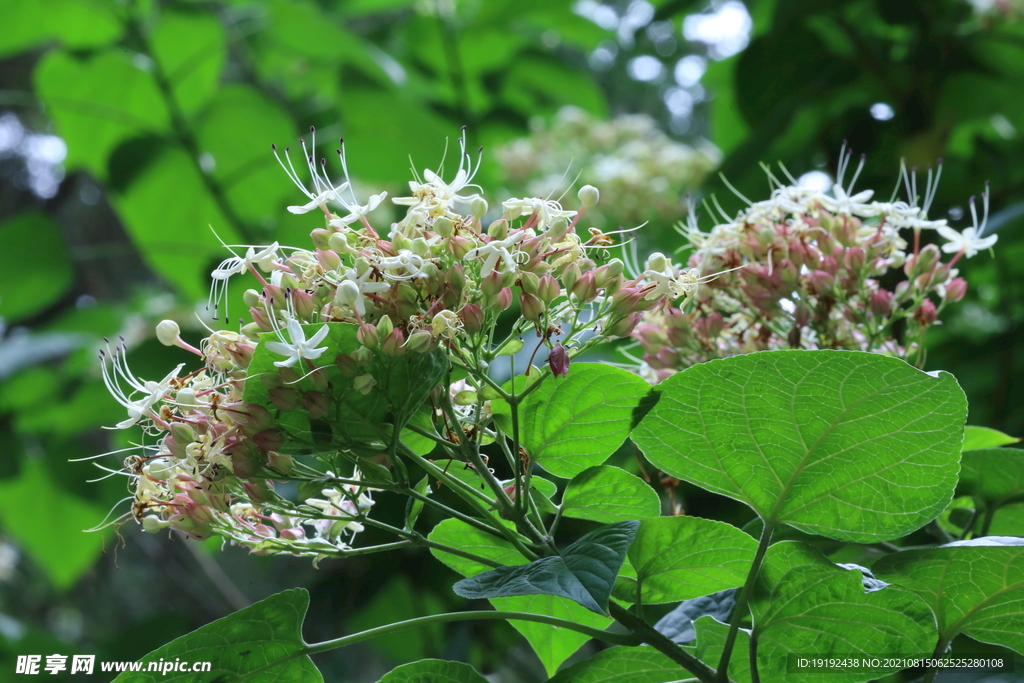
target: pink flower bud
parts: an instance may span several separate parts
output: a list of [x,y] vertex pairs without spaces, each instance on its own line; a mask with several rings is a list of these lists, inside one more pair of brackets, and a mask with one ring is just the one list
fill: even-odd
[[435,338],[431,333],[425,330],[417,330],[411,334],[405,345],[407,351],[418,353],[427,353],[436,347]]
[[809,277],[809,281],[813,292],[818,295],[822,295],[831,292],[835,282],[832,274],[823,270],[814,270]]
[[935,306],[930,299],[925,299],[914,313],[913,317],[922,327],[930,325],[935,322],[937,315],[937,311]]
[[330,397],[325,393],[318,391],[308,391],[303,394],[302,398],[304,406],[311,420],[322,420],[328,417],[330,405]]
[[877,318],[885,318],[891,313],[893,294],[887,290],[880,289],[872,292],[869,298],[869,305],[871,313]]
[[453,235],[449,240],[449,247],[456,259],[460,260],[464,259],[465,255],[474,248],[474,244],[466,238],[460,235]]
[[963,278],[957,277],[946,284],[945,289],[945,297],[948,302],[957,302],[963,299],[967,290],[968,284]]
[[312,231],[310,235],[312,242],[316,249],[320,249],[325,250],[330,249],[329,242],[332,232],[323,228],[317,228]]
[[570,359],[567,351],[563,345],[559,344],[552,348],[549,354],[548,361],[553,375],[556,377],[562,376],[563,377],[567,375],[570,363]]
[[863,268],[866,262],[866,253],[859,247],[852,247],[847,249],[843,259],[843,263],[847,270],[854,274],[859,274]]
[[513,293],[511,289],[505,286],[494,299],[490,306],[491,310],[498,313],[505,311],[511,306],[513,299]]
[[363,346],[371,350],[376,348],[379,342],[378,335],[378,328],[368,323],[361,323],[356,333],[357,341]]
[[340,354],[335,358],[335,363],[344,378],[352,378],[359,374],[360,368],[356,361],[349,354]]
[[275,451],[271,451],[268,455],[268,464],[276,470],[286,475],[291,473],[293,469],[293,460],[291,455],[279,453]]
[[395,358],[399,357],[405,353],[404,345],[405,339],[403,334],[400,329],[395,328],[382,343],[382,350],[387,357]]
[[250,307],[250,316],[261,331],[268,332],[273,331],[273,327],[268,317],[262,307]]
[[610,315],[614,317],[630,314],[636,311],[639,304],[643,296],[643,291],[632,287],[623,287],[612,296],[611,302]]
[[458,313],[459,318],[462,320],[464,328],[468,333],[475,334],[482,331],[485,321],[485,315],[481,307],[475,304],[466,304]]
[[242,485],[247,494],[250,501],[254,503],[260,504],[268,502],[275,498],[272,488],[262,483],[251,481],[244,481]]
[[577,264],[571,262],[565,269],[561,277],[562,283],[564,287],[567,291],[572,290],[573,287],[582,275],[580,268]]
[[234,413],[235,420],[243,426],[246,433],[251,434],[272,427],[275,422],[273,417],[264,407],[254,404],[245,404],[243,408]]
[[633,313],[617,320],[605,329],[605,335],[615,337],[626,337],[633,331],[643,316],[639,313]]
[[277,387],[272,389],[268,392],[270,401],[280,410],[284,412],[289,412],[299,409],[302,405],[302,397],[299,391],[292,388],[281,387]]
[[520,295],[519,299],[522,315],[526,319],[536,323],[540,321],[545,312],[545,306],[537,297],[531,294],[525,292]]
[[819,269],[833,276],[837,275],[839,267],[837,259],[832,256],[824,256],[820,262]]
[[519,284],[523,291],[536,296],[540,285],[540,277],[533,273],[527,273],[529,272],[520,274]]
[[253,442],[260,448],[265,451],[275,451],[280,449],[286,442],[284,435],[276,429],[266,429],[255,434],[252,438]]
[[561,294],[561,290],[558,281],[549,274],[545,274],[541,279],[536,294],[545,304],[549,304]]
[[308,320],[312,318],[317,308],[311,295],[306,291],[302,289],[292,290],[292,299],[295,312],[297,317],[303,320]]
[[318,248],[315,253],[315,257],[320,266],[325,270],[329,271],[337,269],[340,266],[341,262],[340,258],[336,252],[329,250]]
[[573,295],[580,301],[588,302],[593,300],[597,295],[597,286],[594,271],[584,272],[571,289]]
[[480,285],[481,291],[485,298],[492,299],[497,296],[504,286],[501,275],[498,271],[493,271],[481,280]]

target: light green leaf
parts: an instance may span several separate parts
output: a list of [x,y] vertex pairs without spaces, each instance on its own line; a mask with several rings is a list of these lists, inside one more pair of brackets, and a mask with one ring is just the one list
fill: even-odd
[[207,190],[195,166],[184,151],[169,149],[160,154],[136,177],[123,195],[114,201],[136,246],[141,250],[149,265],[188,298],[194,300],[205,298],[209,290],[209,269],[219,261],[230,256],[218,240],[217,235],[227,244],[239,244],[241,239],[220,212]]
[[643,519],[629,553],[630,564],[636,570],[644,603],[663,603],[691,599],[743,585],[750,568],[757,545],[753,538],[739,529],[727,523],[687,516]]
[[680,680],[681,672],[680,665],[670,659],[665,655],[651,647],[632,648],[626,647],[615,647],[604,650],[561,671],[547,682],[550,683],[674,683]]
[[660,501],[656,492],[640,478],[614,466],[596,466],[585,470],[572,479],[565,491],[562,502],[562,514],[567,517],[585,519],[605,523],[654,517],[660,514]]
[[123,22],[119,20],[117,4],[111,0],[49,0],[42,2],[35,0],[4,0],[3,7],[4,30],[0,32],[0,57],[24,51],[51,40],[59,41],[68,48],[77,49],[93,48],[108,44],[117,39],[123,33]]
[[176,101],[186,115],[190,115],[197,111],[216,91],[227,52],[224,30],[221,24],[213,14],[164,10],[150,37],[153,55],[169,81]]
[[0,224],[0,242],[3,246],[5,262],[0,272],[0,317],[12,322],[43,310],[60,299],[71,285],[73,277],[73,264],[60,227],[47,215],[33,211],[27,211],[18,214]]
[[878,577],[912,590],[924,599],[935,615],[941,640],[948,643],[960,632],[979,641],[1006,646],[1024,655],[1024,545],[1005,545],[1006,542],[1024,543],[1017,538],[984,537],[970,541],[959,542],[932,549],[902,551],[882,558],[871,567]]
[[[1024,502],[1024,450],[1005,448],[989,448],[985,449],[965,451],[962,458],[960,480],[958,492],[972,497],[976,506],[991,527],[992,519],[1000,509],[1011,504]],[[1011,535],[1024,535],[1024,528],[1017,528]],[[981,530],[982,534],[988,533],[991,529]]]
[[[866,593],[860,571],[840,568],[811,546],[795,541],[785,541],[771,546],[768,550],[751,606],[754,616],[753,635],[757,642],[758,669],[764,681],[803,681],[820,680],[820,674],[788,671],[787,655],[792,653],[826,657],[835,655],[876,656],[881,652],[894,657],[926,656],[933,651],[935,640],[934,621],[923,600],[910,591],[894,586]],[[855,671],[830,671],[828,680],[856,682],[865,680],[864,672]],[[899,668],[878,670],[895,671]]]
[[785,350],[750,354],[701,364],[678,373],[658,386],[662,397],[632,435],[651,462],[669,474],[748,504],[769,524],[786,523],[802,531],[848,541],[867,542],[901,537],[937,516],[951,500],[956,483],[966,408],[965,396],[951,374],[928,375],[895,358],[858,352]]
[[565,549],[559,556],[541,558],[526,565],[498,568],[458,582],[454,587],[456,594],[466,598],[489,598],[544,594],[566,597],[599,614],[606,615],[611,591],[638,526],[635,520],[606,525],[585,535]]
[[[580,363],[573,364],[566,378],[549,378],[536,390],[527,395],[520,407],[521,440],[530,456],[544,468],[556,476],[570,478],[590,467],[601,465],[622,443],[629,434],[633,412],[643,396],[650,391],[650,386],[636,375],[610,365]],[[492,405],[496,415],[507,415],[510,407],[502,401],[494,401]]]
[[995,448],[1020,442],[1021,439],[1007,435],[991,428],[968,425],[965,428],[963,451],[967,451],[984,449]]
[[[716,668],[721,657],[730,627],[711,616],[702,616],[693,623],[697,641],[694,646],[685,648],[711,667]],[[745,655],[750,651],[750,630],[740,628],[737,633],[729,668],[729,679],[738,683],[750,683],[751,679],[749,657]],[[773,680],[762,677],[764,683],[777,683]]]
[[[410,497],[407,502],[405,522],[404,530],[412,531],[423,509],[425,504],[422,500]],[[430,491],[430,476],[426,474],[415,487],[415,490],[422,495],[429,495]]]
[[[34,76],[37,91],[57,129],[68,145],[67,165],[71,168],[84,167],[99,178],[107,177],[107,157],[117,144],[126,139],[146,133],[161,133],[169,127],[169,118],[161,96],[151,76],[133,63],[125,50],[110,50],[80,59],[64,52],[53,51],[46,54],[35,69]],[[164,186],[153,211],[166,211],[181,203],[188,204],[193,188],[179,184]],[[178,224],[172,229],[190,230],[191,226]],[[175,202],[168,201],[169,191],[175,192]]]
[[[454,519],[448,519],[437,525],[429,536],[429,540],[449,545],[503,564],[510,565],[524,560],[518,551],[508,542]],[[544,624],[517,620],[510,622],[529,642],[544,666],[549,676],[589,638],[578,632]],[[490,599],[491,604],[498,610],[519,611],[558,617],[596,628],[606,628],[612,620],[596,614],[566,598],[548,595],[532,595]],[[433,555],[456,572],[466,576],[474,576],[490,570],[489,566],[435,549],[430,549]]]
[[432,659],[426,659],[397,667],[382,678],[379,683],[488,683],[486,679],[469,665],[460,662]]
[[[280,683],[323,683],[323,678],[309,657],[297,654],[305,647],[301,634],[302,622],[309,603],[309,594],[305,589],[297,588],[278,593],[228,616],[210,623],[155,650],[140,660],[145,670],[149,662],[184,660],[212,662],[211,672],[204,674],[204,679],[221,683],[268,681]],[[113,683],[194,683],[197,679],[193,672],[171,673],[143,672],[123,672]]]
[[58,588],[65,589],[71,587],[83,573],[91,567],[104,545],[103,534],[83,531],[103,521],[104,511],[56,486],[41,462],[30,458],[21,458],[21,471],[17,478],[0,480],[0,526],[18,542]]

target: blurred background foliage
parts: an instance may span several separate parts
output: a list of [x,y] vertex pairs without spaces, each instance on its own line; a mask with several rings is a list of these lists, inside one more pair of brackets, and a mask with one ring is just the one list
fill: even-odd
[[[311,568],[305,560],[252,558],[240,551],[138,533],[134,524],[81,533],[123,512],[124,481],[84,463],[73,460],[131,445],[133,435],[101,430],[123,418],[120,406],[106,395],[95,356],[103,336],[124,335],[132,349],[130,363],[142,378],[162,377],[183,351],[161,347],[151,336],[156,320],[174,317],[198,339],[209,270],[226,255],[220,243],[306,245],[314,224],[283,209],[300,198],[270,154],[270,144],[291,145],[313,124],[331,162],[335,138],[345,136],[353,176],[364,190],[402,192],[411,167],[434,167],[465,124],[471,147],[485,146],[479,182],[495,202],[533,190],[560,193],[575,179],[605,186],[600,221],[605,229],[645,222],[641,247],[670,250],[679,245],[671,224],[684,215],[683,193],[716,194],[729,212],[741,206],[712,171],[716,165],[741,192],[757,201],[769,191],[760,163],[782,162],[801,182],[828,184],[843,139],[869,159],[859,184],[887,197],[902,157],[921,169],[944,158],[943,182],[933,213],[962,227],[968,198],[991,182],[997,250],[962,264],[972,288],[934,337],[929,368],[953,371],[970,396],[971,421],[1020,435],[1024,428],[1024,356],[1022,350],[1024,251],[1024,9],[1017,0],[712,0],[46,0],[0,0],[0,563],[0,671],[11,671],[17,653],[96,653],[100,659],[133,659],[180,634],[285,587],[306,585],[314,592],[309,641],[459,606],[449,587],[455,576],[422,554],[371,556]],[[543,680],[539,662],[509,626],[459,625],[398,635],[319,660],[329,681],[371,681],[397,663],[428,656],[464,659],[507,681]],[[745,513],[729,503],[692,498],[686,509],[737,522]],[[398,501],[384,501],[381,514],[401,517]],[[100,461],[116,469],[123,454]]]

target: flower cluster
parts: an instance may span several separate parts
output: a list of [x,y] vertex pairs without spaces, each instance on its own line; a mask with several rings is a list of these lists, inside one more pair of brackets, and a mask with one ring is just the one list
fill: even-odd
[[637,225],[646,221],[667,226],[682,218],[687,211],[681,195],[697,188],[720,161],[720,152],[708,142],[692,147],[669,138],[650,117],[642,114],[620,116],[610,121],[597,120],[576,107],[564,107],[549,127],[538,120],[530,137],[517,140],[499,150],[498,157],[511,183],[539,196],[556,196],[561,192],[567,172],[573,176],[579,168],[580,181],[600,187],[605,199],[599,214],[588,216],[595,226]]
[[[988,192],[984,192],[981,221],[973,197],[970,202],[973,225],[958,233],[944,219],[930,220],[928,214],[942,170],[929,171],[923,198],[918,195],[916,173],[901,169],[901,184],[907,189],[908,201],[874,202],[872,190],[854,192],[854,185],[863,165],[863,158],[847,186],[843,181],[851,156],[844,147],[838,177],[831,194],[801,186],[794,180],[786,185],[769,174],[776,188],[768,200],[751,203],[733,219],[722,213],[724,221],[705,233],[698,228],[694,213],[681,231],[693,249],[686,269],[656,255],[647,261],[647,268],[672,273],[713,274],[687,307],[662,306],[647,312],[633,334],[643,348],[642,374],[656,382],[680,369],[714,358],[775,348],[842,348],[887,353],[923,363],[925,334],[946,304],[964,297],[967,284],[954,267],[956,263],[994,245],[998,236],[983,236],[988,213]],[[934,244],[921,245],[923,232],[932,232],[945,242],[940,249]],[[881,284],[892,280],[900,268],[906,278],[890,289]],[[943,264],[942,253],[953,255]]]

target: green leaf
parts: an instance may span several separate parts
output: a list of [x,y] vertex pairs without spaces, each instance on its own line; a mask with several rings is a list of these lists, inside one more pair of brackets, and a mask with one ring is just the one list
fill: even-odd
[[895,358],[858,352],[785,350],[750,354],[701,364],[682,371],[661,384],[662,398],[632,434],[651,462],[669,474],[748,504],[767,524],[786,523],[802,531],[848,541],[867,542],[901,537],[937,516],[951,500],[956,483],[966,408],[965,396],[951,374],[928,375]]
[[218,261],[230,256],[218,239],[218,235],[226,244],[239,244],[241,240],[210,196],[194,164],[185,152],[177,149],[168,149],[160,154],[135,178],[121,197],[115,198],[115,202],[133,240],[155,272],[175,286],[189,299],[198,300],[206,297],[209,287],[209,268]]
[[526,565],[498,568],[477,576],[460,581],[453,586],[456,593],[465,598],[489,598],[544,594],[566,597],[599,614],[606,615],[612,587],[637,529],[638,521],[628,521],[604,526],[584,536],[564,550],[560,556],[542,558]]
[[[965,451],[962,458],[960,481],[958,492],[972,497],[980,512],[992,517],[1001,508],[1010,504],[1024,502],[1024,449],[987,448],[978,450]],[[1012,535],[1024,535],[1024,528],[1018,528]]]
[[[64,52],[53,51],[46,54],[35,69],[34,78],[37,91],[57,129],[68,145],[67,165],[71,168],[83,167],[99,178],[107,177],[107,157],[120,141],[149,132],[164,132],[169,126],[169,118],[161,96],[151,76],[133,63],[127,52],[118,49],[97,53],[88,58],[78,59]],[[188,201],[192,188],[172,184],[164,187],[153,211],[165,211],[180,203],[192,204],[194,200]],[[168,186],[174,189],[175,201],[168,201]],[[191,228],[184,224],[175,224],[169,231]]]
[[884,557],[872,566],[877,576],[915,592],[925,600],[935,615],[942,642],[949,642],[960,633],[980,641],[1004,646],[1024,654],[1024,548],[1020,538],[983,537],[979,539],[958,542],[931,549],[903,551]]
[[984,449],[995,448],[1020,442],[1021,439],[1007,435],[991,428],[968,425],[965,428],[963,451],[967,451]]
[[[508,542],[454,519],[448,519],[437,525],[429,536],[429,540],[460,548],[470,553],[507,565],[523,560],[521,554]],[[544,624],[517,620],[510,622],[528,641],[540,659],[549,676],[589,638],[578,632]],[[605,628],[611,623],[610,619],[598,615],[565,598],[549,595],[534,595],[491,599],[492,604],[497,610],[519,611],[558,617],[596,628]],[[436,549],[430,549],[433,555],[456,572],[466,576],[474,576],[489,570],[489,566]]]
[[460,662],[432,659],[427,659],[397,667],[382,678],[379,683],[487,683],[487,679],[469,665]]
[[32,458],[22,458],[21,472],[17,478],[0,480],[0,524],[5,532],[16,538],[27,553],[47,575],[54,585],[61,589],[70,588],[83,573],[90,568],[102,549],[104,542],[102,533],[88,533],[83,530],[103,521],[104,511],[56,486],[42,463]]
[[169,81],[176,101],[186,115],[192,115],[215,93],[227,53],[226,39],[223,27],[214,14],[164,10],[150,37],[153,55]]
[[730,589],[709,595],[683,601],[675,608],[659,620],[655,625],[655,629],[678,644],[695,640],[696,636],[694,624],[700,617],[709,616],[719,620],[728,620],[736,604],[737,589]]
[[[692,648],[687,647],[696,657],[713,667],[717,667],[721,657],[730,627],[711,616],[702,616],[693,623],[697,641]],[[729,679],[738,683],[751,683],[750,660],[746,654],[750,649],[750,632],[747,628],[738,629],[728,672]],[[766,678],[761,678],[768,683],[777,683]]]
[[117,16],[119,7],[110,0],[49,0],[45,3],[34,0],[5,0],[3,4],[4,30],[0,32],[0,57],[24,51],[51,40],[58,40],[68,48],[77,49],[93,48],[108,44],[117,39],[123,32],[123,24]]
[[[323,679],[310,658],[299,654],[305,646],[301,634],[302,622],[309,604],[309,594],[305,589],[297,588],[276,594],[228,616],[210,623],[155,650],[141,659],[144,670],[149,662],[183,660],[212,662],[212,669],[203,679],[223,683],[238,681],[275,681],[279,683],[322,683]],[[191,673],[175,673],[125,672],[116,678],[113,683],[146,683],[165,682],[192,683],[198,679]]]
[[[520,407],[522,444],[533,459],[555,476],[570,478],[590,467],[601,465],[622,443],[629,434],[632,412],[643,396],[649,392],[650,386],[636,375],[610,365],[581,363],[574,364],[566,378],[548,378],[539,388],[527,395]],[[509,406],[501,401],[493,401],[494,414],[508,415]]]
[[660,501],[656,492],[640,478],[614,466],[597,466],[585,470],[572,479],[565,491],[562,502],[562,515],[569,517],[607,523],[658,516],[660,512]]
[[681,671],[679,665],[660,652],[650,647],[641,648],[615,647],[604,650],[561,671],[547,682],[550,683],[672,683],[680,680]]
[[[876,656],[880,653],[893,656],[926,656],[933,650],[935,639],[934,622],[923,600],[912,592],[895,586],[867,592],[863,584],[861,571],[840,568],[811,546],[795,541],[785,541],[769,547],[751,606],[754,617],[753,635],[756,640],[758,668],[765,680],[807,681],[820,679],[820,674],[788,671],[787,655],[793,653],[826,657],[834,655]],[[864,674],[859,672],[834,671],[829,674],[829,681],[864,681]],[[895,671],[899,668],[878,671]]]
[[74,272],[70,253],[65,243],[61,229],[48,215],[33,211],[27,211],[16,215],[0,224],[0,243],[4,246],[5,263],[0,272],[0,317],[14,321],[43,310],[60,299],[72,283]]
[[687,516],[677,516],[642,520],[629,553],[630,564],[636,571],[645,603],[663,603],[691,599],[743,585],[750,568],[757,545],[753,538],[739,529],[727,523]]
[[[347,621],[344,627],[351,632],[359,632],[394,623],[445,612],[445,606],[437,594],[413,583],[404,573],[392,576],[383,586],[375,591],[369,603]],[[442,652],[444,648],[444,624],[436,623],[374,637],[367,645],[376,650],[392,661],[402,663],[421,659],[429,655]]]
[[[414,529],[416,522],[424,507],[425,503],[421,500],[410,497],[407,503],[405,522],[405,530],[410,531]],[[416,492],[427,496],[430,492],[430,477],[428,475],[423,477],[415,487]]]

